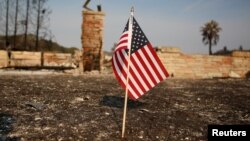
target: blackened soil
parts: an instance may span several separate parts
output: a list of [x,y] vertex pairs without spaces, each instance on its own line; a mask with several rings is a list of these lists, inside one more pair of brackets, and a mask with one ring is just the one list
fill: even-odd
[[[8,75],[6,76],[0,76],[0,140],[21,140],[25,141],[38,140],[51,140],[66,141],[70,140],[89,141],[117,141],[121,140],[122,117],[123,111],[124,92],[118,84],[113,75],[84,75],[80,76],[62,75],[17,75]],[[250,81],[241,79],[224,79],[192,80],[168,79],[158,85],[137,101],[128,101],[128,108],[125,140],[132,141],[179,141],[183,140],[188,141],[200,141],[207,140],[207,124],[250,124]]]

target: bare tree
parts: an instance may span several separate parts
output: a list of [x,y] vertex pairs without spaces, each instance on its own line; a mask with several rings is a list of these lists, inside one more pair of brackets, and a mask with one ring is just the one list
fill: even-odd
[[14,41],[13,46],[15,49],[16,45],[16,40],[17,32],[18,26],[17,28],[18,24],[18,13],[19,9],[18,11],[19,7],[19,3],[17,2],[20,0],[16,0],[16,4],[15,13],[15,21],[14,34]]
[[20,7],[22,3],[25,0],[0,0],[0,21],[0,34],[3,35],[3,34],[5,35],[5,39],[4,40],[5,44],[13,45],[13,48],[15,48],[17,44],[17,34],[21,32],[19,31],[18,31],[20,24],[19,25],[20,20],[20,17],[18,17],[22,14],[21,10],[22,11]]
[[29,49],[27,45],[27,39],[28,27],[29,23],[28,25],[29,21],[29,16],[30,4],[30,0],[27,0],[26,5],[26,9],[25,22],[24,21],[25,26],[24,41],[24,47],[28,50]]
[[5,7],[6,9],[5,4],[6,4],[5,1],[1,0],[0,1],[0,26],[1,24],[0,29],[0,33],[1,35],[5,35],[5,24],[6,14],[6,10]]
[[39,36],[40,24],[40,20],[41,16],[40,18],[41,10],[41,0],[38,0],[37,15],[37,20],[36,35],[36,50],[38,50],[39,44]]
[[[50,9],[47,7],[46,6],[46,2],[49,0],[33,0],[33,4],[36,5],[37,5],[36,8],[37,13],[36,26],[36,42],[35,47],[37,51],[39,48],[39,44],[40,30],[43,29],[47,29],[45,25],[46,25],[46,19],[50,19],[48,18],[50,13],[51,13]],[[41,49],[40,47],[41,53],[41,65],[42,67],[44,63],[43,60],[44,60],[43,57],[44,51],[43,46]],[[46,35],[46,34],[47,33],[43,34]]]
[[8,38],[9,24],[9,0],[6,0],[6,24],[5,35],[5,39],[6,45],[10,43],[8,43]]
[[33,4],[36,5],[37,5],[36,8],[37,13],[36,22],[36,42],[35,47],[36,45],[36,50],[40,49],[39,48],[39,42],[40,30],[42,29],[46,29],[45,27],[46,23],[45,22],[50,20],[46,20],[47,17],[48,19],[50,12],[51,14],[51,10],[46,6],[46,2],[49,0],[33,0]]
[[[48,0],[0,0],[0,35],[5,35],[5,39],[3,37],[1,42],[4,42],[6,45],[8,41],[8,43],[12,44],[15,49],[22,50],[24,49],[27,50],[31,49],[40,50],[42,49],[39,47],[39,38],[45,38],[46,36],[51,39],[52,34],[50,30],[49,29],[49,21],[50,23],[49,15],[51,14],[51,10],[47,4]],[[35,41],[31,38],[29,38],[29,34],[34,35],[35,35]],[[21,43],[19,42],[20,40],[23,36],[17,36],[20,35],[24,35],[23,42]]]

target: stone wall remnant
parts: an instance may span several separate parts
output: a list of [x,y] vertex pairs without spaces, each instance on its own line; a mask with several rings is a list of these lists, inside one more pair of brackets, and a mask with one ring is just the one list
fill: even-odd
[[0,68],[3,68],[8,66],[8,62],[9,58],[8,60],[8,55],[6,51],[1,51],[0,49]]
[[[11,58],[9,59],[6,51],[1,51],[0,49],[0,68],[13,67],[41,67],[41,52],[37,52],[19,51],[12,51],[11,54]],[[69,67],[76,68],[76,63],[78,62],[73,61],[76,59],[69,53],[59,53],[45,52],[44,54],[43,52],[43,57],[44,67]],[[10,64],[7,63],[10,62]]]
[[202,78],[224,78],[229,77],[242,78],[246,77],[246,75],[250,70],[250,52],[237,51],[233,52],[230,56],[212,55],[206,55],[196,54],[194,55],[184,54],[177,48],[159,47],[156,49],[159,57],[168,71],[170,75],[176,78],[195,78],[193,79]]

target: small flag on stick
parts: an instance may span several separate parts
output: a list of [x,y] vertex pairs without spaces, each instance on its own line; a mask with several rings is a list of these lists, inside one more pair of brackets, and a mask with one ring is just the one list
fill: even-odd
[[[145,35],[133,15],[131,20],[133,21],[132,26],[132,31],[129,30],[129,22],[127,23],[119,42],[114,52],[112,59],[112,64],[113,70],[117,79],[123,88],[126,90],[126,87],[128,87],[128,94],[131,99],[135,100],[143,95],[161,81],[167,78],[169,75],[157,55],[151,44]],[[128,86],[126,79],[128,76]],[[129,32],[133,33],[129,36]],[[130,59],[129,54],[131,54]]]
[[118,44],[116,48],[112,57],[112,65],[114,73],[117,79],[121,85],[125,90],[124,110],[123,115],[122,134],[122,138],[124,138],[127,107],[128,94],[131,99],[135,100],[139,98],[152,88],[157,84],[168,77],[169,75],[165,68],[161,62],[152,46],[145,35],[137,22],[134,17],[134,11],[133,6],[131,10],[131,15],[128,21]]

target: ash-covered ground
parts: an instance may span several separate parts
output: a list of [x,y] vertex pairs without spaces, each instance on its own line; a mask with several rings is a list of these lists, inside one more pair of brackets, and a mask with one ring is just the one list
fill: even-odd
[[[85,75],[80,76],[64,75],[0,75],[0,141],[9,140],[15,141],[18,140],[29,141],[34,140],[83,141],[117,141],[121,140],[122,116],[123,113],[124,91],[118,84],[113,75]],[[158,85],[137,101],[129,101],[128,106],[127,120],[125,140],[130,141],[201,141],[207,140],[207,124],[250,124],[250,80],[242,79],[210,79],[202,80],[180,79],[168,79]]]

